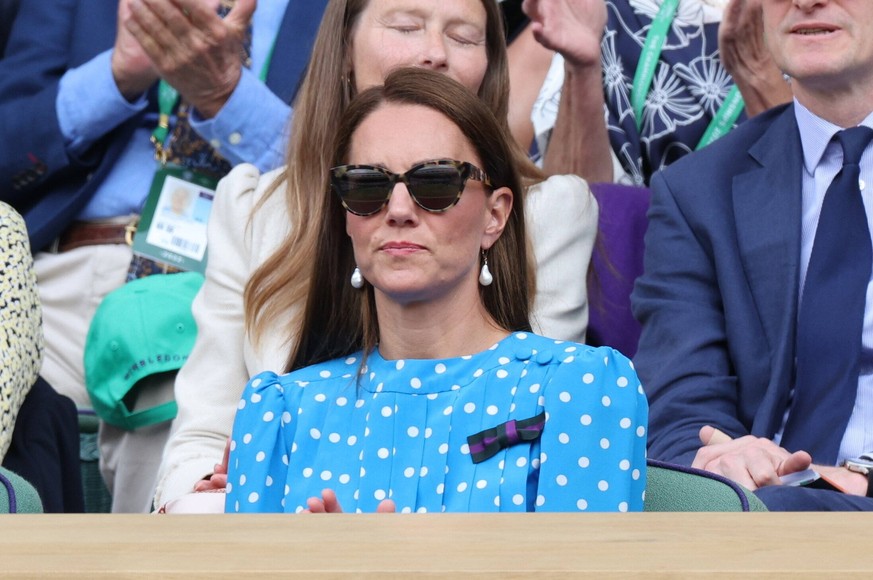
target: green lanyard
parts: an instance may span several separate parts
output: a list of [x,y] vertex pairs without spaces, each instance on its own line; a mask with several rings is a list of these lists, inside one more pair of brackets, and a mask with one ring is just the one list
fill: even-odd
[[[179,92],[163,79],[161,79],[158,86],[158,97],[159,117],[157,126],[152,133],[150,140],[155,147],[155,157],[162,165],[167,163],[169,151],[164,145],[169,133],[169,123],[170,117],[179,100]],[[275,39],[259,74],[260,81],[265,82],[272,59],[276,43]]]
[[[650,89],[668,31],[674,19],[680,0],[664,0],[648,32],[639,63],[635,72],[631,94],[631,102],[635,117],[637,129],[641,130],[645,101]],[[729,132],[744,108],[744,102],[738,88],[734,85],[704,133],[696,149],[702,148]]]

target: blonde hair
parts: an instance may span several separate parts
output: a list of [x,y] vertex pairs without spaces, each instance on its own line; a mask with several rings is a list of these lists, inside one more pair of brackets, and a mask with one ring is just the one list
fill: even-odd
[[[353,90],[349,57],[352,34],[361,14],[371,0],[330,0],[325,10],[304,80],[294,106],[294,117],[285,168],[281,175],[269,188],[255,211],[271,196],[284,191],[290,226],[290,231],[278,248],[253,274],[245,287],[244,304],[246,328],[255,344],[259,342],[272,320],[283,319],[285,313],[295,313],[284,330],[288,342],[299,338],[301,322],[297,309],[304,304],[312,276],[318,241],[318,226],[325,218],[322,198],[328,187],[328,172],[331,165],[336,128],[335,123],[348,107]],[[496,0],[481,0],[486,11],[486,50],[488,64],[478,95],[502,125],[507,125],[509,81],[504,25]],[[518,146],[512,150],[525,178],[539,180],[541,175]]]

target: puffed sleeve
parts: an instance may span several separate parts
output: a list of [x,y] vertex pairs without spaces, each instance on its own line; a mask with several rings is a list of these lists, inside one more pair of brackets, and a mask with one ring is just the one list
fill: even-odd
[[540,469],[536,503],[536,511],[642,511],[645,485],[646,436],[648,407],[642,387],[630,361],[612,348],[604,347],[595,349],[579,345],[577,350],[567,355],[560,363],[543,392],[543,404],[546,411],[546,422],[541,438]]
[[226,511],[236,513],[264,513],[284,511],[285,487],[288,469],[288,450],[293,442],[296,412],[291,410],[293,396],[285,397],[286,391],[275,373],[265,372],[254,377],[247,385],[240,400],[231,436],[227,486]]
[[599,212],[597,203],[586,182],[575,175],[557,175],[528,189],[525,201],[525,216],[537,269],[537,290],[532,309],[531,320],[533,330],[539,334],[563,340],[584,342],[589,319],[586,277],[595,242]]

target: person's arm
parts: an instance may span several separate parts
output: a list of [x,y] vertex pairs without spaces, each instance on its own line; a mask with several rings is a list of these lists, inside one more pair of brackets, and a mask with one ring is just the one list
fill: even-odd
[[71,159],[80,159],[86,156],[91,148],[102,138],[121,124],[145,109],[147,105],[145,97],[140,95],[130,102],[121,92],[114,79],[111,68],[112,50],[102,53],[81,66],[66,72],[60,81],[56,104],[58,121],[67,151]]
[[[22,202],[47,179],[70,167],[73,163],[67,153],[56,110],[56,103],[60,79],[67,67],[75,12],[79,4],[78,0],[60,0],[56,2],[22,2],[5,55],[0,61],[0,199],[14,204]],[[29,175],[33,179],[21,180],[23,175]]]
[[541,454],[545,456],[540,465],[538,490],[537,511],[642,511],[646,466],[647,404],[639,379],[628,359],[610,347],[579,349],[560,354],[564,357],[544,387],[544,403],[547,419],[541,438]]
[[[0,190],[7,201],[22,203],[47,180],[63,171],[68,179],[80,178],[99,163],[108,141],[105,137],[146,106],[142,93],[157,78],[143,54],[137,53],[132,39],[119,26],[114,48],[89,37],[90,30],[80,28],[85,20],[78,15],[82,4],[79,0],[61,0],[52,3],[22,2],[5,58],[0,61]],[[95,9],[88,22],[99,28],[123,15],[128,6],[128,0]],[[70,62],[76,46],[78,51],[113,49],[73,68]],[[134,92],[122,95],[129,88]]]
[[509,110],[509,126],[515,140],[524,151],[529,151],[534,140],[535,130],[531,117],[531,112],[550,67],[554,53],[537,42],[532,33],[532,28],[528,24],[507,48],[509,64],[510,89]]
[[209,260],[203,286],[195,299],[192,309],[198,329],[198,336],[191,354],[177,376],[175,389],[178,411],[159,471],[155,502],[158,507],[177,497],[193,491],[196,483],[212,473],[215,465],[222,458],[242,389],[250,377],[244,357],[245,344],[243,292],[252,268],[252,244],[249,216],[255,200],[260,174],[252,165],[240,165],[219,183],[208,227]]
[[218,0],[154,0],[147,3],[139,2],[130,4],[129,14],[119,14],[121,27],[136,40],[157,74],[177,90],[183,99],[194,107],[205,120],[214,117],[230,97],[239,82],[243,68],[241,57],[250,20],[255,8],[255,0],[237,0],[229,14],[223,19],[217,13]]
[[724,12],[723,19],[719,27],[719,50],[724,67],[731,75],[742,95],[746,106],[747,115],[751,117],[777,105],[791,101],[792,95],[790,88],[772,58],[764,40],[761,4],[761,0],[731,0]]
[[232,164],[251,163],[264,173],[282,165],[289,136],[289,125],[292,108],[273,93],[252,71],[245,69],[242,73],[239,83],[227,102],[212,119],[202,119],[195,110],[190,119],[191,125],[205,140],[218,146],[219,153]]
[[199,0],[157,0],[146,4],[135,4],[129,19],[123,22],[124,28],[135,37],[151,60],[155,69],[194,109],[190,118],[192,127],[226,159],[232,164],[252,163],[262,171],[268,171],[282,164],[288,135],[287,130],[291,112],[290,106],[274,94],[257,78],[257,73],[242,66],[240,55],[255,4],[254,0],[238,0],[229,14],[223,20],[215,12],[214,2],[203,2]]
[[[634,363],[650,400],[649,457],[690,465],[701,445],[698,432],[704,425],[711,425],[736,438],[750,433],[738,417],[738,381],[729,352],[725,313],[713,256],[710,250],[711,232],[694,230],[688,216],[699,227],[700,216],[685,205],[681,206],[663,173],[656,173],[652,180],[652,198],[645,241],[645,273],[637,280],[632,296],[633,312],[643,329]],[[728,216],[731,210],[721,207],[728,203],[713,193],[706,196],[707,204],[715,215]]]
[[733,439],[719,430],[709,426],[701,428],[700,438],[702,445],[692,466],[725,476],[751,490],[771,485],[780,485],[782,476],[812,468],[845,493],[861,496],[866,496],[868,486],[866,476],[841,467],[812,465],[811,456],[804,451],[790,452],[765,438],[746,436],[739,439]]
[[780,485],[782,476],[805,470],[811,466],[811,456],[804,451],[791,452],[779,446],[770,439],[748,435],[735,439],[710,426],[703,426],[699,435],[702,446],[696,454],[692,467],[712,472],[728,478],[751,490],[772,485]]
[[614,177],[612,156],[604,115],[604,97],[600,45],[606,22],[606,8],[604,0],[573,1],[569,0],[524,0],[524,11],[531,19],[531,27],[534,37],[546,47],[559,53],[564,58],[565,76],[557,118],[545,155],[544,170],[550,174],[569,173],[578,174],[590,182],[612,182]]
[[604,102],[601,65],[576,66],[565,60],[565,76],[557,118],[544,159],[544,170],[549,174],[572,173],[582,176],[590,182],[612,182],[614,178],[613,160],[604,117]]

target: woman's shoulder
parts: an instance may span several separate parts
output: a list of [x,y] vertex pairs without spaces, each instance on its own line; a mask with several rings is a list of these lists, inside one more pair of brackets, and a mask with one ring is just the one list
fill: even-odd
[[253,377],[249,384],[255,388],[260,388],[273,385],[286,386],[292,385],[305,386],[316,383],[340,380],[353,380],[359,371],[361,357],[360,352],[315,364],[286,373],[278,373],[274,371],[264,371]]
[[607,346],[598,347],[567,341],[560,341],[537,336],[535,340],[539,343],[539,349],[531,359],[543,367],[539,377],[543,377],[542,392],[544,400],[564,403],[572,401],[581,408],[586,408],[595,403],[595,408],[612,406],[616,409],[646,408],[645,393],[631,361],[617,350]]
[[[231,205],[245,204],[250,208],[259,203],[274,186],[276,182],[282,179],[285,168],[281,167],[263,174],[257,167],[248,163],[243,163],[235,166],[220,182],[216,194],[216,204]],[[283,196],[270,196],[274,198],[280,198]]]
[[25,223],[21,215],[11,206],[4,202],[0,202],[0,225],[3,229],[3,237],[1,238],[5,244],[12,242],[16,244],[23,240],[27,240],[26,228]]
[[597,347],[571,341],[558,340],[532,333],[515,333],[524,335],[527,345],[532,351],[532,358],[540,364],[550,365],[563,368],[563,372],[587,372],[593,369],[608,369],[611,374],[618,373],[635,374],[632,362],[621,353],[612,347],[602,346]]
[[284,190],[278,182],[283,179],[284,169],[280,168],[267,173],[261,173],[253,164],[241,164],[234,167],[230,173],[221,180],[217,188],[209,223],[209,236],[210,252],[215,246],[220,253],[224,251],[233,252],[244,248],[248,254],[244,259],[245,266],[251,268],[259,264],[278,247],[290,227],[285,199]]
[[540,192],[550,195],[555,195],[560,194],[581,196],[586,199],[591,195],[591,190],[586,180],[579,176],[574,174],[556,174],[550,176],[543,180],[530,185],[528,189],[528,196],[534,195]]
[[525,344],[530,347],[539,351],[551,353],[556,357],[561,353],[571,354],[575,356],[582,354],[593,356],[597,354],[606,354],[613,352],[621,356],[623,356],[612,348],[607,346],[593,346],[569,340],[556,339],[532,332],[516,332],[511,335],[521,344]]
[[588,216],[596,222],[598,211],[598,206],[595,198],[587,182],[582,178],[574,174],[559,174],[553,175],[542,181],[532,185],[528,188],[525,200],[525,212],[547,213],[556,216],[571,216],[574,220],[581,216]]

